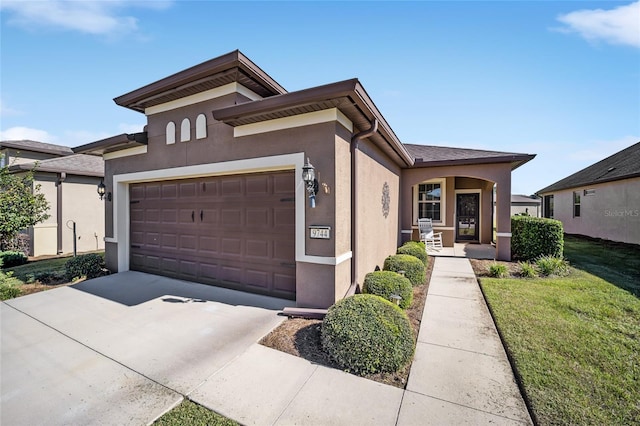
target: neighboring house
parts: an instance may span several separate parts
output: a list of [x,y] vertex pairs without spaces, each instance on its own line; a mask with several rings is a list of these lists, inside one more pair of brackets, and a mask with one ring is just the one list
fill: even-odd
[[564,231],[569,234],[577,234],[614,241],[636,244],[640,244],[640,142],[538,191],[543,200],[543,217],[559,219],[563,224]]
[[104,249],[104,206],[97,193],[97,187],[104,175],[104,161],[100,157],[74,153],[69,147],[27,140],[0,141],[1,166],[7,165],[11,173],[18,173],[34,170],[34,185],[40,185],[40,191],[45,195],[50,207],[48,211],[49,219],[24,231],[30,236],[30,256],[36,256],[72,253],[74,249],[73,221],[76,225],[76,252],[83,252]]
[[512,194],[511,197],[511,215],[528,215],[534,217],[542,217],[542,202],[541,198],[535,195],[524,195]]
[[[493,187],[497,184],[497,258],[510,259],[510,212],[511,170],[531,160],[534,155],[402,144],[357,79],[342,81],[290,93],[240,52],[234,51],[115,98],[116,104],[144,114],[148,120],[143,132],[120,135],[75,148],[76,153],[102,155],[105,160],[105,184],[112,201],[106,203],[106,266],[115,271],[137,270],[296,300],[299,307],[328,307],[353,289],[406,239],[417,239],[417,217],[431,217],[449,247],[455,241],[492,242]],[[311,162],[318,182],[304,183]]]

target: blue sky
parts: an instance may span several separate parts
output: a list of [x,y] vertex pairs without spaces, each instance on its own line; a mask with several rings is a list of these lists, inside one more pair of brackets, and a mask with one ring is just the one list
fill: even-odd
[[288,90],[292,91],[357,77],[403,143],[440,145],[538,154],[535,160],[513,172],[513,193],[529,194],[640,140],[640,1],[551,1],[345,2],[57,1],[39,2],[2,0],[1,6],[0,101],[0,139],[27,139],[76,146],[124,132],[141,131],[145,116],[114,105],[113,98],[196,64],[238,48]]

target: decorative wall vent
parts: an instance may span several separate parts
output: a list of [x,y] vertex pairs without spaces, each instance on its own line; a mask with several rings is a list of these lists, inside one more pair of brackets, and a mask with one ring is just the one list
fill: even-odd
[[381,200],[382,204],[382,212],[384,217],[387,218],[389,214],[390,210],[390,190],[389,186],[387,182],[386,181],[383,185],[382,192],[382,196]]

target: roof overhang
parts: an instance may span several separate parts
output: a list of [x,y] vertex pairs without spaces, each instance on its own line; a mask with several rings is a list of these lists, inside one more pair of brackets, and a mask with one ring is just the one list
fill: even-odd
[[246,87],[262,97],[268,97],[285,93],[285,89],[243,54],[236,50],[227,54],[202,63],[115,98],[114,102],[118,105],[140,112],[144,112],[146,108],[168,102],[231,83],[236,82]]
[[352,79],[276,96],[212,111],[214,119],[234,127],[312,112],[334,108],[338,109],[353,123],[355,128],[360,131],[368,129],[374,118],[378,120],[378,131],[369,138],[401,167],[409,167],[413,165],[413,158],[399,140],[380,112],[357,79]]
[[9,148],[24,151],[36,152],[55,155],[64,156],[71,155],[67,148],[62,146],[58,147],[53,145],[47,146],[36,147],[25,146],[23,142],[18,140],[16,141],[8,140],[6,141],[0,141],[0,149]]
[[81,171],[69,169],[62,167],[53,167],[32,163],[23,163],[21,164],[16,164],[9,167],[9,171],[13,173],[25,172],[32,171],[36,172],[57,173],[66,173],[70,175],[86,176],[97,177],[103,177],[105,172],[87,171]]
[[511,163],[511,169],[512,171],[535,158],[536,154],[513,154],[515,155],[496,156],[492,157],[472,158],[474,157],[460,159],[438,160],[429,161],[422,158],[416,158],[414,167],[433,167],[444,166],[465,165],[480,164],[503,163]]
[[147,132],[140,132],[138,133],[128,134],[124,133],[119,135],[76,147],[72,149],[74,153],[80,154],[103,155],[106,153],[114,152],[139,146],[144,146],[148,144]]

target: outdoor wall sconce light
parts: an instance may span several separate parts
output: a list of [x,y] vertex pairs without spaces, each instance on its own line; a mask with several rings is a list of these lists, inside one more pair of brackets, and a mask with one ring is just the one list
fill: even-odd
[[311,208],[316,208],[315,197],[318,192],[319,188],[319,184],[315,176],[315,170],[314,166],[310,162],[308,157],[302,169],[302,178],[306,185],[306,189],[308,193]]
[[100,198],[101,201],[105,195],[106,189],[106,187],[103,180],[101,180],[97,187],[97,192]]
[[97,187],[97,192],[100,198],[101,201],[106,194],[107,201],[111,201],[112,200],[112,196],[111,192],[106,193],[106,187],[103,180],[101,180]]

